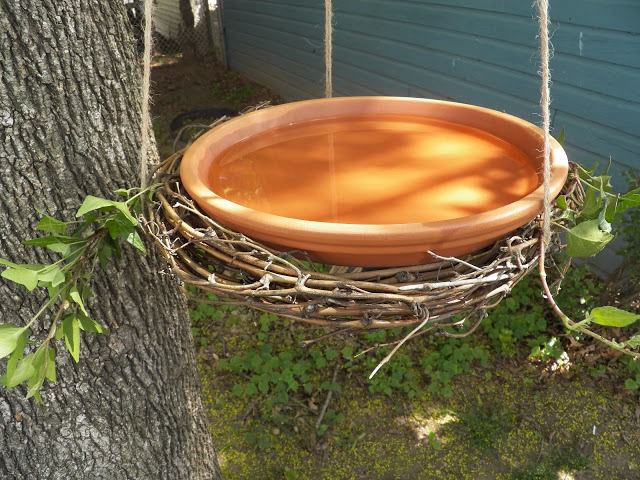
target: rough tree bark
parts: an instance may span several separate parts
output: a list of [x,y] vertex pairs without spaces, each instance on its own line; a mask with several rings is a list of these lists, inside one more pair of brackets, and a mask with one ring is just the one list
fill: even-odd
[[[0,478],[33,479],[219,479],[217,463],[203,411],[185,302],[170,276],[157,274],[164,267],[153,252],[145,258],[130,252],[106,274],[99,274],[92,308],[94,317],[110,327],[111,335],[85,335],[80,364],[73,364],[63,348],[58,349],[58,383],[44,388],[42,407],[24,399],[24,391],[0,389]],[[85,194],[108,196],[114,188],[137,185],[140,112],[139,86],[140,68],[122,0],[0,0],[0,256],[18,262],[45,261],[44,254],[23,247],[20,242],[35,235],[36,208],[56,216],[70,218]],[[0,279],[0,323],[25,323],[42,299]]]

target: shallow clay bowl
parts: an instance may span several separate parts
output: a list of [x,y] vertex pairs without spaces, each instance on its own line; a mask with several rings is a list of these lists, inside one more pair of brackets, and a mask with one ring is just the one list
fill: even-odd
[[[327,264],[372,267],[416,265],[434,261],[428,250],[444,256],[459,256],[476,251],[532,220],[542,210],[542,131],[533,124],[507,114],[480,107],[442,101],[393,97],[347,97],[296,102],[268,108],[233,119],[199,137],[185,152],[180,169],[181,180],[190,195],[213,219],[254,239],[284,251],[305,251],[311,259]],[[559,194],[568,174],[568,159],[560,144],[552,139],[551,191],[554,198]]]

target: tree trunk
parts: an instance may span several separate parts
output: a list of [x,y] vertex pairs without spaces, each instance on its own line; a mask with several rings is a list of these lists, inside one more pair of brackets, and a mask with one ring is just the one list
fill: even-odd
[[197,50],[194,27],[195,25],[195,20],[191,0],[179,0],[179,4],[182,21],[182,29],[180,35],[180,42],[184,61],[192,61],[197,55]]
[[[159,274],[165,267],[152,251],[145,257],[128,251],[107,274],[99,273],[91,313],[112,331],[109,335],[84,334],[80,364],[74,364],[63,347],[58,349],[58,383],[43,388],[43,406],[24,399],[25,390],[0,390],[0,478],[33,479],[203,479],[220,478],[202,404],[185,301],[171,275]],[[33,237],[38,209],[60,218],[71,218],[85,194],[108,196],[115,187],[136,186],[140,140],[139,62],[122,0],[0,0],[0,256],[20,263],[46,261],[46,254],[22,247],[21,240]],[[44,299],[0,278],[0,323],[24,324]]]

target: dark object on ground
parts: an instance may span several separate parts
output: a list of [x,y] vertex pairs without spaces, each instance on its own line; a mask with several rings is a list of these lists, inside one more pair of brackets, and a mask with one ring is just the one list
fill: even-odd
[[174,132],[191,122],[195,120],[210,120],[204,123],[209,123],[218,118],[225,116],[237,116],[238,112],[229,108],[219,107],[213,107],[215,108],[197,109],[182,113],[173,118],[170,124],[170,130]]

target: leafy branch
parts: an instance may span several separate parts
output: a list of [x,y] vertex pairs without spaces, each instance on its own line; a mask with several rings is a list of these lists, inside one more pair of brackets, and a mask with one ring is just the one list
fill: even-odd
[[[54,341],[64,339],[64,345],[75,362],[80,358],[80,332],[106,333],[107,329],[90,317],[86,304],[91,295],[91,279],[97,267],[105,268],[113,256],[120,257],[123,243],[128,243],[145,254],[144,244],[137,231],[138,221],[135,214],[139,213],[144,195],[151,195],[159,185],[153,185],[144,189],[120,189],[114,192],[125,199],[118,201],[92,196],[87,196],[76,213],[76,220],[66,222],[46,215],[36,224],[36,229],[47,234],[24,242],[28,246],[47,249],[59,255],[59,259],[49,264],[17,264],[0,258],[0,264],[6,267],[0,276],[21,285],[31,292],[39,287],[47,290],[48,299],[24,326],[9,324],[0,324],[0,359],[8,357],[5,373],[0,379],[0,384],[7,388],[13,388],[21,384],[26,384],[27,398],[34,397],[41,402],[40,390],[45,380],[55,382],[57,377],[55,365],[56,349]],[[36,322],[40,322],[47,332],[45,339],[31,338],[31,329]]]
[[[566,197],[562,195],[557,198],[556,205],[564,211],[561,218],[574,226],[570,228],[560,225],[566,232],[567,245],[565,252],[568,256],[581,258],[594,256],[604,249],[615,237],[613,225],[631,208],[640,206],[640,187],[623,194],[614,193],[610,182],[611,177],[606,174],[595,176],[595,169],[588,170],[578,165],[578,177],[584,192],[584,202],[579,210],[569,205]],[[582,321],[576,322],[564,313],[555,301],[547,282],[546,273],[543,267],[545,254],[542,247],[539,271],[545,295],[552,308],[567,330],[588,336],[616,350],[640,360],[640,353],[632,350],[640,346],[640,335],[636,335],[623,342],[606,338],[590,329],[591,324],[618,328],[627,327],[640,320],[640,314],[630,312],[611,306],[595,307]]]

